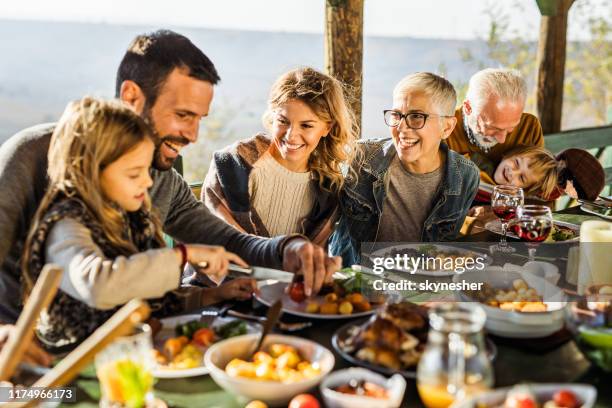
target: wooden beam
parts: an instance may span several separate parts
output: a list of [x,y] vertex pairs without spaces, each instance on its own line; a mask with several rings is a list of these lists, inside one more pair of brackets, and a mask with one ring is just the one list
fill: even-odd
[[364,0],[326,0],[325,52],[325,66],[327,74],[331,75],[343,82],[349,91],[349,99],[360,130],[361,128],[362,92],[363,64],[363,20]]
[[561,128],[564,76],[566,53],[567,20],[569,9],[575,0],[556,0],[557,15],[542,15],[541,19],[539,43],[537,58],[538,71],[536,97],[538,114],[544,133],[552,133],[559,132]]

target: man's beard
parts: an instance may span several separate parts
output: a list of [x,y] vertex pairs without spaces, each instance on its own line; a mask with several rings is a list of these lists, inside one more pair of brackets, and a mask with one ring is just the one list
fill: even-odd
[[493,137],[489,137],[476,130],[478,124],[469,122],[476,122],[475,116],[472,121],[469,116],[467,122],[472,134],[476,140],[477,144],[481,147],[489,149],[498,144],[498,141]]
[[170,135],[161,136],[158,132],[154,121],[150,113],[150,109],[145,109],[143,112],[142,117],[149,126],[154,137],[155,143],[155,148],[152,166],[157,170],[164,171],[170,170],[173,166],[176,158],[169,158],[164,156],[161,151],[162,144],[167,141],[185,145],[190,144],[189,140],[182,136]]

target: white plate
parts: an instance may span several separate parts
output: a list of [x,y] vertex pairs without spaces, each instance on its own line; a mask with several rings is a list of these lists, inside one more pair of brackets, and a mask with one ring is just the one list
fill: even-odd
[[595,208],[587,204],[584,204],[579,208],[583,211],[587,213],[592,214],[597,216],[608,220],[612,220],[612,215],[605,215],[599,212],[600,211],[604,209],[601,209]]
[[[396,245],[376,250],[369,255],[370,258],[383,257],[392,249],[400,251],[403,249],[417,249],[422,246],[429,245],[428,243],[421,243],[417,244],[412,244]],[[481,257],[485,259],[485,265],[491,264],[492,260],[485,254],[463,248],[436,244],[434,246],[441,251],[445,251],[463,253],[469,253],[477,257]],[[457,272],[450,270],[433,270],[435,271],[417,269],[414,273],[419,275],[436,277],[451,276],[457,275]],[[394,270],[405,272],[413,272],[400,268],[395,268]]]
[[[580,227],[574,224],[562,221],[553,220],[553,224],[559,226],[568,228],[572,230],[576,233],[575,237],[569,240],[563,241],[545,241],[541,243],[548,244],[557,244],[571,242],[579,242]],[[498,235],[502,234],[501,226],[501,222],[499,219],[495,219],[495,220],[487,222],[485,225],[485,229]],[[507,237],[519,239],[517,235],[508,228],[507,233]]]
[[[156,334],[153,342],[155,348],[162,349],[164,342],[171,337],[176,337],[175,328],[177,325],[200,319],[200,314],[187,314],[161,319],[162,328],[160,332]],[[164,379],[183,378],[199,376],[208,374],[209,370],[205,366],[203,356],[201,366],[189,369],[172,369],[159,366],[152,373],[154,377]],[[230,317],[215,318],[211,328],[215,328],[238,319]],[[261,332],[261,327],[246,321],[247,327],[247,334]],[[204,355],[206,350],[201,353]]]
[[[280,298],[283,304],[283,312],[294,315],[307,318],[324,319],[342,319],[363,317],[375,313],[378,308],[374,305],[371,310],[366,312],[359,312],[346,315],[339,314],[333,315],[329,315],[314,313],[307,313],[305,310],[307,301],[299,303],[294,302],[285,291],[285,289],[288,284],[283,282],[276,282],[260,286],[260,294],[255,298],[268,307]],[[315,300],[322,300],[322,297],[317,296],[312,299]]]
[[[525,384],[535,396],[540,401],[547,399],[552,399],[554,393],[563,389],[573,392],[582,403],[581,408],[590,408],[596,403],[597,391],[593,386],[585,384],[567,383],[569,384],[554,384]],[[504,402],[507,394],[513,387],[507,387],[489,391],[481,394],[475,397],[468,398],[453,404],[450,408],[475,408],[483,406],[490,407],[501,406]]]
[[[543,312],[524,312],[507,311],[485,304],[481,304],[487,316],[485,327],[489,333],[508,338],[539,338],[549,336],[562,328],[565,320],[565,310],[567,299],[564,293],[557,287],[541,277],[528,273],[523,274],[513,271],[505,271],[500,267],[490,267],[482,271],[476,271],[453,278],[454,282],[464,281],[470,283],[486,282],[496,288],[507,288],[512,286],[512,282],[517,279],[524,279],[529,286],[533,288],[546,299],[547,311]],[[474,301],[462,292],[456,292],[458,299],[462,301]]]

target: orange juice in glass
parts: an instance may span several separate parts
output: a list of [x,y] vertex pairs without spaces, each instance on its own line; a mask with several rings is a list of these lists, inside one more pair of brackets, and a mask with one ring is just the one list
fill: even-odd
[[430,326],[427,346],[419,362],[417,370],[417,388],[422,401],[427,408],[447,408],[455,401],[469,395],[475,394],[490,388],[493,382],[493,374],[491,365],[485,349],[482,330],[486,317],[483,309],[475,303],[443,303],[432,309],[429,316]]
[[102,395],[100,406],[106,408],[114,407],[129,408],[143,408],[151,405],[153,398],[153,379],[152,372],[154,363],[151,351],[152,347],[151,330],[148,325],[141,325],[133,335],[119,338],[97,354],[95,359],[96,371],[100,384]]

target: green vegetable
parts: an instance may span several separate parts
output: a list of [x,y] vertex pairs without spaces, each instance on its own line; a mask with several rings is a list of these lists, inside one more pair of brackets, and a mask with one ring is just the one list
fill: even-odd
[[192,339],[194,333],[198,330],[202,328],[207,328],[208,324],[197,321],[199,320],[196,320],[185,323],[176,326],[175,330],[176,336],[185,336],[190,339]]
[[240,320],[236,320],[223,325],[215,330],[216,334],[220,337],[224,339],[237,336],[247,334],[247,327],[246,322]]

